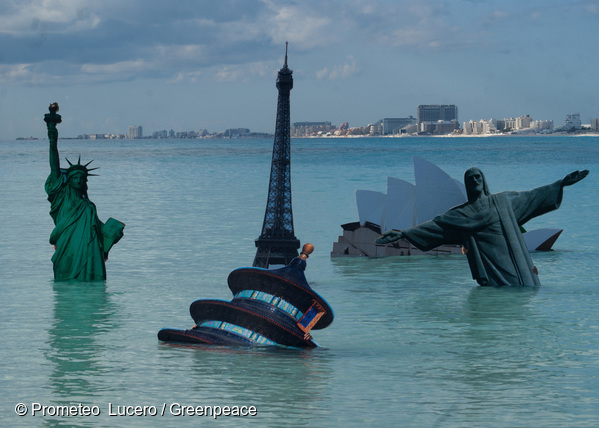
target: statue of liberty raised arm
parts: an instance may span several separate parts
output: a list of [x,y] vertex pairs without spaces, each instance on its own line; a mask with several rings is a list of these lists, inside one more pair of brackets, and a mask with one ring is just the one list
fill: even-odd
[[52,260],[55,280],[71,280],[90,281],[106,279],[105,261],[111,248],[123,235],[124,224],[111,218],[105,224],[98,219],[95,205],[89,200],[87,192],[87,177],[95,174],[88,173],[96,168],[87,168],[90,162],[82,166],[80,156],[77,163],[73,164],[67,159],[70,167],[65,170],[61,169],[57,144],[58,136],[56,125],[62,122],[61,116],[56,113],[59,109],[57,102],[49,106],[50,113],[43,117],[48,129],[50,174],[45,183],[45,188],[51,206],[50,213],[55,225],[50,237],[50,243],[56,248]]

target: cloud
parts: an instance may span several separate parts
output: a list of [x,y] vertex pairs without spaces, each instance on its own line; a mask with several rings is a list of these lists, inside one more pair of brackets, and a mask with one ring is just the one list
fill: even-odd
[[2,14],[0,18],[0,27],[3,33],[18,35],[29,35],[43,33],[47,31],[53,32],[57,31],[66,32],[78,31],[88,28],[93,28],[99,23],[99,17],[93,13],[89,13],[90,9],[85,0],[59,0],[51,1],[35,0],[31,1],[13,0],[1,2]]
[[141,71],[148,68],[149,64],[147,62],[137,59],[139,60],[116,62],[118,63],[104,64],[83,64],[81,67],[81,72],[88,74],[127,74]]
[[35,75],[30,69],[28,64],[13,64],[9,65],[0,65],[0,83],[6,84],[27,82],[30,83],[35,83]]
[[507,19],[511,17],[510,13],[507,12],[502,10],[495,10],[489,15],[491,19],[501,20],[502,19]]
[[586,10],[590,13],[594,15],[599,15],[599,4],[597,3],[590,3],[586,6]]
[[484,42],[481,37],[482,31],[477,17],[466,13],[459,14],[448,4],[425,0],[417,3],[406,1],[396,4],[383,4],[377,13],[380,18],[373,29],[373,36],[378,39],[379,43],[393,48],[397,48],[402,52],[407,51],[424,53],[463,50],[469,49]]
[[237,65],[233,66],[225,66],[218,69],[215,76],[217,81],[222,82],[243,81],[247,81],[250,76],[265,76],[273,71],[273,67],[262,62],[255,62],[253,63],[245,64],[242,66]]
[[174,84],[186,82],[195,82],[203,75],[203,71],[192,71],[190,72],[180,72],[178,73],[173,77],[168,80],[167,79],[167,83],[174,83]]
[[316,77],[319,79],[326,79],[335,80],[344,79],[354,75],[357,73],[357,67],[356,60],[351,56],[347,58],[347,62],[343,64],[335,66],[329,69],[329,67],[325,67],[321,69],[316,72]]
[[[216,69],[220,63],[223,68],[256,61],[255,53],[268,48],[270,27],[255,24],[262,22],[256,15],[266,9],[239,0],[207,1],[202,2],[181,0],[174,3],[149,0],[145,1],[133,0],[125,2],[110,0],[91,3],[84,0],[59,0],[53,1],[29,0],[14,0],[0,2],[3,12],[0,19],[0,56],[3,66],[0,70],[0,82],[10,82],[14,84],[72,83],[71,74],[77,70],[82,74],[76,80],[83,83],[87,75],[92,83],[102,80],[108,82],[138,78],[166,78],[175,81],[182,75],[189,76],[202,69]],[[63,67],[54,67],[54,63],[61,63]]]
[[273,43],[279,44],[286,41],[291,41],[302,49],[309,49],[318,46],[326,45],[334,31],[332,31],[334,22],[326,14],[322,14],[320,10],[311,2],[293,4],[289,4],[281,6],[281,2],[266,0],[265,4],[267,7],[268,27],[268,35]]
[[[372,49],[386,50],[389,55],[401,55],[407,52],[422,54],[452,51],[465,51],[501,43],[493,32],[517,15],[516,2],[501,5],[510,15],[488,2],[473,2],[467,7],[455,8],[453,4],[431,0],[267,0],[249,2],[244,0],[179,0],[172,2],[153,0],[105,0],[94,2],[87,0],[0,0],[2,11],[0,18],[0,82],[21,85],[28,85],[112,82],[136,79],[162,79],[169,84],[190,81],[203,77],[225,82],[261,77],[279,68],[285,41],[289,41],[295,59],[302,55],[317,58],[327,51],[327,57],[309,71],[321,79],[342,79],[359,73],[356,58],[363,58]],[[590,12],[598,7],[596,0],[583,3]],[[327,61],[340,64],[322,66]]]

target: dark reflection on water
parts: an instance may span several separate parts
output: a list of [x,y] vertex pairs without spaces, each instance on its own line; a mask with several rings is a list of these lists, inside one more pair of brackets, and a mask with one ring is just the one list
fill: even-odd
[[539,290],[539,286],[529,287],[512,286],[514,287],[477,287],[472,289],[468,296],[464,309],[464,314],[466,318],[472,320],[493,321],[498,319],[505,320],[521,320],[531,315],[528,305]]
[[508,384],[516,382],[522,373],[521,369],[530,363],[531,350],[535,347],[534,341],[539,339],[539,333],[534,331],[538,325],[537,315],[532,307],[538,288],[509,287],[495,288],[478,287],[470,292],[459,321],[462,327],[458,330],[464,343],[470,345],[460,355],[464,372],[468,374],[464,379],[473,384],[479,381],[488,382],[492,380]]
[[101,335],[114,327],[113,318],[115,307],[108,297],[105,281],[87,283],[73,282],[55,282],[53,286],[54,296],[54,318],[53,323],[49,330],[49,349],[46,354],[46,358],[51,364],[52,370],[48,377],[57,397],[62,397],[68,404],[78,397],[89,397],[94,395],[99,387],[94,381],[99,380],[107,368],[102,360],[104,347],[102,343]]
[[[170,358],[177,347],[181,352],[191,353],[188,370],[188,390],[190,396],[205,404],[256,405],[261,420],[280,420],[283,426],[288,426],[286,421],[294,421],[295,426],[305,426],[329,413],[330,393],[333,374],[331,357],[328,349],[320,348],[307,350],[277,347],[219,347],[199,345],[184,345],[162,344],[159,351],[165,351],[164,357]],[[172,370],[176,371],[181,369],[173,367]]]
[[[511,287],[493,288],[479,287],[472,290],[464,304],[462,313],[455,321],[452,331],[454,345],[448,346],[447,360],[439,362],[445,367],[440,382],[448,383],[461,400],[457,407],[465,417],[473,421],[484,421],[487,417],[482,410],[491,403],[499,403],[510,410],[510,416],[515,421],[530,418],[533,408],[545,417],[559,422],[564,405],[556,405],[555,398],[560,396],[558,384],[563,380],[560,370],[542,368],[550,357],[547,353],[547,343],[557,339],[551,330],[556,327],[549,324],[536,309],[539,287]],[[522,405],[523,401],[531,401],[531,408]],[[545,394],[538,393],[545,390]]]
[[[347,295],[362,295],[361,305],[352,307],[356,316],[346,320],[340,329],[357,333],[370,349],[383,349],[397,354],[396,364],[380,369],[388,375],[392,374],[403,385],[395,390],[404,409],[428,406],[427,425],[443,426],[458,415],[463,423],[486,424],[492,414],[505,418],[493,405],[511,409],[507,420],[520,421],[531,420],[531,408],[522,404],[529,401],[539,416],[546,420],[565,421],[563,414],[568,411],[568,385],[575,377],[572,370],[580,370],[571,361],[578,353],[560,333],[577,328],[554,320],[547,312],[548,303],[543,287],[480,287],[470,278],[466,261],[459,256],[441,257],[424,256],[411,258],[365,259],[331,259]],[[561,312],[554,318],[564,320],[566,309],[561,301],[554,304]]]

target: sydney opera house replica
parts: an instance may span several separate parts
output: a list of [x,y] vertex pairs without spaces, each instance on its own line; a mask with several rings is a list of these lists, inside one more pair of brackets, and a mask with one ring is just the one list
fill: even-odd
[[[387,177],[387,193],[365,190],[356,190],[356,199],[359,221],[342,225],[343,233],[333,245],[331,257],[352,256],[381,257],[388,256],[462,254],[462,248],[458,245],[443,245],[427,252],[421,251],[405,240],[399,241],[385,245],[375,245],[375,239],[389,230],[404,230],[430,220],[454,206],[462,204],[467,201],[465,186],[459,181],[451,177],[436,165],[422,158],[413,157],[415,184],[396,178]],[[550,251],[563,229],[543,228],[524,232],[523,236],[529,251]]]

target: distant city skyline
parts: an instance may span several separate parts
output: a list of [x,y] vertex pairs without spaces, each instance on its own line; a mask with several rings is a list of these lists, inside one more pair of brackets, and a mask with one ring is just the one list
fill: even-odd
[[321,0],[191,1],[163,2],[155,0],[46,2],[41,0],[0,1],[0,40],[2,44],[0,71],[0,138],[45,137],[45,125],[42,119],[50,103],[58,102],[64,119],[58,131],[65,137],[88,133],[126,134],[129,125],[139,125],[148,131],[163,129],[216,131],[243,127],[256,132],[273,133],[276,107],[275,75],[283,63],[286,40],[289,44],[289,66],[294,72],[295,87],[291,97],[291,121],[328,121],[363,126],[385,118],[414,116],[418,104],[456,104],[460,110],[460,121],[524,116],[560,123],[566,115],[578,112],[584,124],[599,116],[597,101],[599,58],[592,52],[598,34],[599,0],[532,0],[525,2],[509,0],[438,2],[431,0]]
[[[255,131],[248,128],[231,128],[210,131],[204,128],[186,128],[177,130],[171,129],[169,130],[163,129],[147,130],[156,138],[196,138],[204,136],[222,134],[231,134],[234,130],[245,129],[241,134],[274,134],[274,126],[272,131]],[[115,133],[111,132],[81,133],[76,136],[68,135],[64,135],[63,138],[83,138],[91,136],[95,137],[100,135],[111,136],[107,138],[126,138],[130,139],[141,138],[149,138],[150,134],[143,134],[144,125],[128,125],[126,131]],[[519,117],[530,117],[532,121],[550,122],[557,127],[567,122],[572,115],[578,115],[578,119],[580,119],[580,113],[566,113],[563,119],[556,122],[550,119],[532,119],[531,115],[527,114],[520,116],[512,116],[500,118],[480,118],[476,119],[472,118],[461,121],[458,116],[458,122],[460,129],[465,122],[479,122],[515,120]],[[385,120],[394,119],[389,117],[389,119],[385,119],[381,118],[374,122],[358,124],[349,124],[349,122],[342,122],[338,125],[334,125],[331,121],[323,121],[314,123],[329,123],[333,128],[346,124],[350,128],[364,128]],[[594,126],[599,115],[599,107],[597,116],[590,116],[587,122],[580,120],[582,124]],[[416,117],[409,115],[406,117],[412,117],[416,123],[421,110],[419,109],[425,105],[419,105],[415,111]],[[33,135],[20,135],[12,138],[17,138],[21,139],[31,137],[37,137]],[[454,105],[445,105],[445,107],[455,107],[455,113],[457,117],[459,107]],[[167,132],[168,136],[163,135],[157,136],[154,134]],[[196,134],[198,135],[182,136],[178,134]],[[45,138],[45,133],[40,138]]]
[[[320,135],[327,136],[371,135],[420,134],[434,134],[443,135],[457,132],[466,135],[501,133],[506,131],[527,132],[546,134],[554,132],[585,131],[599,132],[599,118],[594,118],[588,123],[582,123],[579,113],[567,114],[563,121],[554,124],[552,120],[535,119],[528,115],[500,119],[494,118],[476,120],[472,119],[460,122],[444,120],[438,120],[439,124],[435,127],[435,117],[431,115],[430,108],[436,106],[424,106],[419,107],[428,107],[427,117],[421,116],[422,123],[418,123],[418,119],[412,116],[401,118],[384,118],[373,123],[362,126],[351,126],[346,122],[336,125],[329,121],[309,122],[291,122],[291,128],[290,133],[292,138]],[[80,134],[75,137],[66,135],[66,138],[93,139],[125,139],[148,138],[160,139],[173,138],[210,138],[265,137],[275,135],[268,132],[255,132],[247,128],[230,128],[213,132],[209,132],[205,129],[183,131],[170,129],[153,130],[143,134],[143,126],[133,125],[128,127],[127,133],[114,134],[110,133]],[[454,105],[442,106],[447,107],[457,115],[458,108]],[[425,119],[432,119],[427,123]]]
[[[416,117],[411,115],[400,118],[393,118],[389,117],[378,119],[377,121],[364,124],[349,124],[349,122],[342,122],[336,125],[329,121],[312,122],[308,121],[292,121],[293,126],[297,123],[314,124],[328,124],[329,130],[342,126],[349,128],[364,128],[379,124],[384,127],[384,121],[399,121],[403,124],[400,128],[407,124],[406,120],[410,119],[415,123],[433,118],[429,110],[435,107],[443,109],[448,107],[450,112],[448,118],[458,118],[457,123],[462,130],[464,124],[478,122],[482,123],[491,122],[507,122],[509,127],[513,129],[527,128],[532,121],[535,128],[546,128],[551,129],[566,125],[575,115],[579,126],[588,125],[596,131],[599,115],[592,117],[586,123],[580,119],[580,113],[567,113],[562,120],[555,123],[551,119],[534,118],[529,114],[499,118],[485,118],[460,120],[458,114],[459,107],[455,105],[419,105],[416,109]],[[230,137],[231,135],[240,136],[247,134],[260,134],[271,135],[275,132],[254,131],[249,128],[231,128],[210,131],[203,128],[191,129],[191,128],[175,130],[171,128],[170,130],[162,129],[147,130],[147,134],[143,133],[144,126],[138,125],[129,125],[126,132],[120,132],[116,133],[110,132],[83,133],[76,136],[66,135],[62,138],[125,138],[129,139],[142,138],[197,138],[222,134],[221,136]],[[523,125],[518,121],[522,118],[528,118],[527,125]],[[14,138],[25,139],[34,135],[22,135]],[[385,135],[390,134],[382,129],[381,134]],[[445,113],[440,113],[441,117],[445,118]],[[473,133],[486,133],[481,130]],[[292,128],[292,137],[300,135],[294,135]],[[46,138],[44,133],[41,138]],[[468,134],[473,132],[464,132]]]

